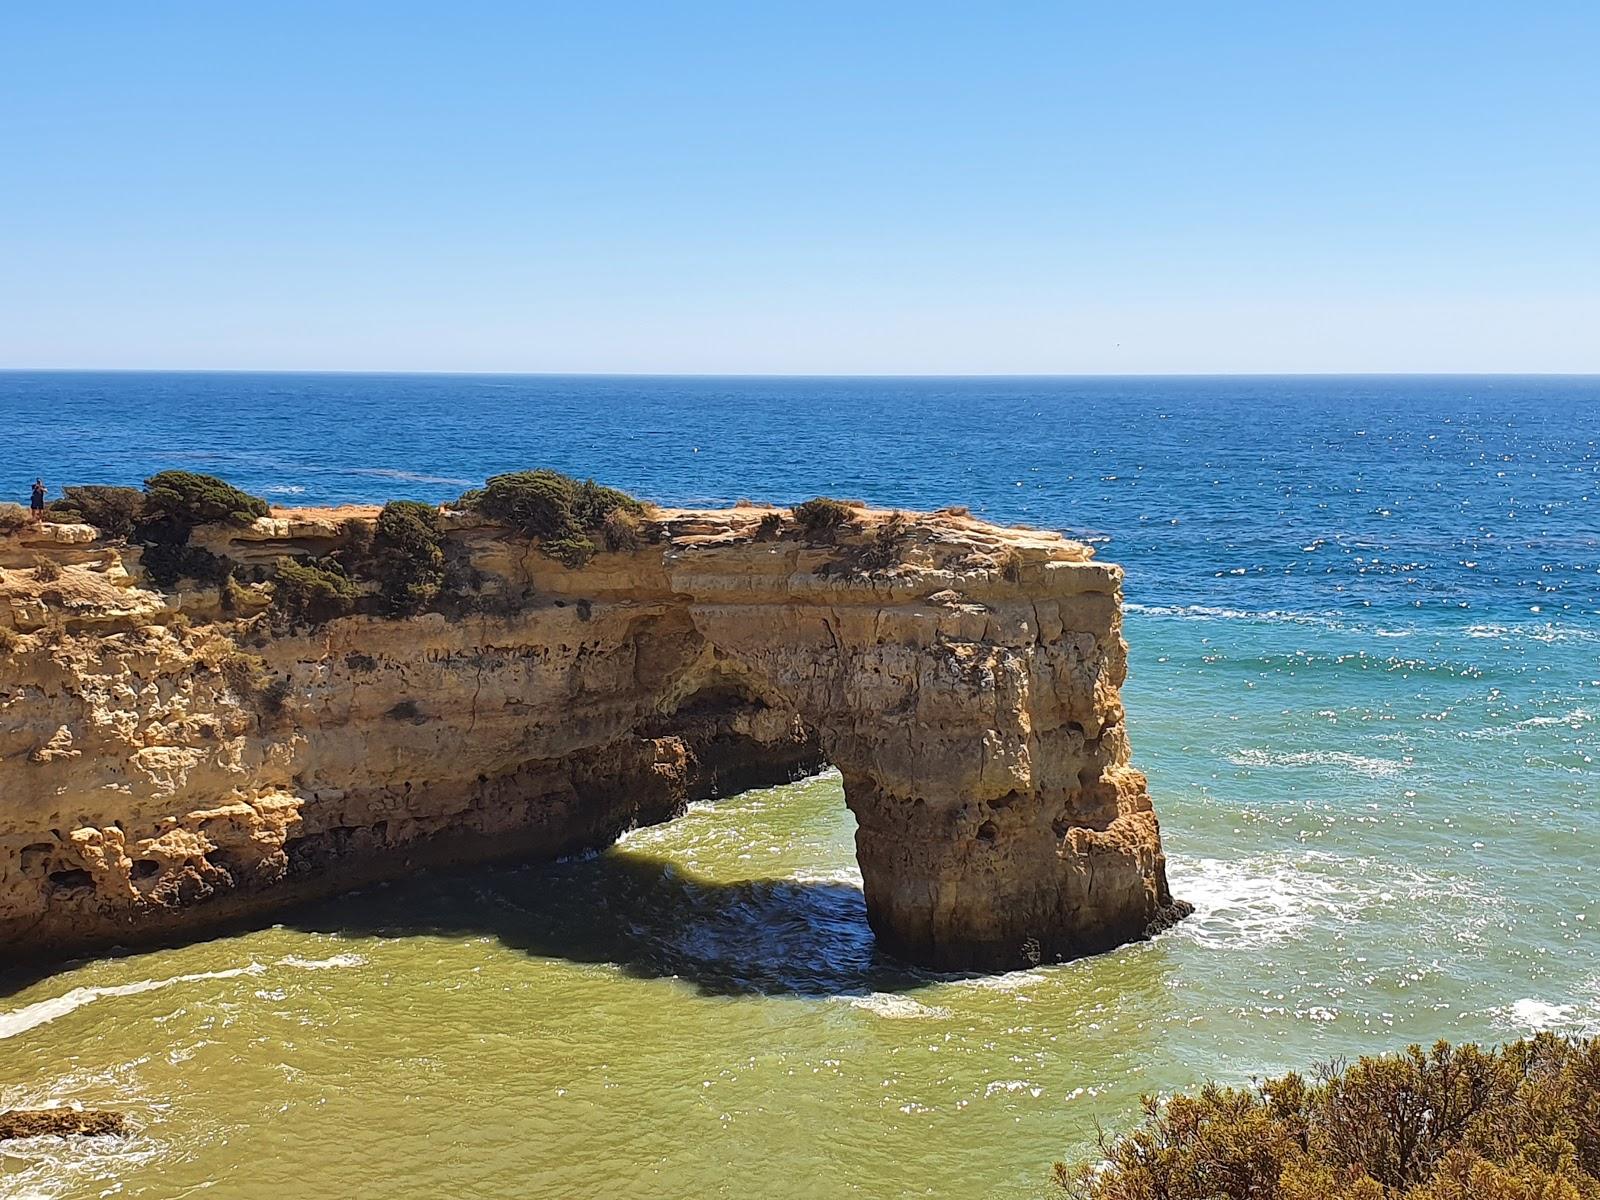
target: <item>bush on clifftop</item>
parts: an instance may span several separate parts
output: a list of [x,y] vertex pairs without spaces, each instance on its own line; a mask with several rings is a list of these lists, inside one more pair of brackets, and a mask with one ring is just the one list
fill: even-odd
[[590,534],[608,531],[608,521],[618,512],[636,518],[644,513],[644,504],[623,492],[597,484],[594,480],[579,481],[549,469],[500,474],[489,479],[484,488],[465,494],[459,503],[514,527],[530,537],[540,539],[542,552],[571,567],[581,566],[597,551]]
[[266,501],[242,491],[214,476],[181,471],[164,471],[145,480],[144,521],[166,520],[187,527],[218,523],[247,525],[257,517],[269,515],[270,510]]
[[209,584],[220,584],[228,575],[232,564],[225,558],[188,544],[193,527],[221,523],[244,525],[271,512],[266,502],[212,476],[181,471],[164,471],[146,479],[142,508],[129,536],[144,545],[142,563],[154,583],[169,588],[185,577]]
[[372,575],[379,585],[379,595],[390,612],[397,615],[415,614],[432,602],[438,595],[445,581],[446,565],[437,510],[433,505],[415,501],[389,501],[379,515],[368,552]]
[[143,518],[145,509],[145,496],[138,488],[98,485],[72,485],[64,488],[64,498],[55,501],[48,507],[53,519],[77,521],[92,525],[107,537],[128,538]]
[[806,541],[832,543],[840,533],[855,523],[855,514],[851,506],[837,499],[819,496],[794,507],[792,511]]
[[1294,1073],[1246,1088],[1206,1087],[1197,1094],[1143,1100],[1144,1118],[1134,1131],[1102,1141],[1102,1161],[1055,1166],[1056,1183],[1078,1200],[1597,1200],[1600,1196],[1600,1038],[1572,1041],[1544,1034],[1493,1050],[1445,1044],[1320,1068],[1309,1081]]

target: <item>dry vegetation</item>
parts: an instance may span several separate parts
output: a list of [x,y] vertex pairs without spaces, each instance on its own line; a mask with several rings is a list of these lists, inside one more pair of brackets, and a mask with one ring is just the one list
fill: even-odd
[[1056,1166],[1056,1182],[1077,1200],[1600,1200],[1600,1038],[1566,1040],[1543,1034],[1493,1050],[1445,1044],[1320,1068],[1309,1079],[1293,1073],[1249,1088],[1206,1087],[1197,1094],[1145,1100],[1143,1121],[1132,1133],[1104,1139],[1100,1161]]
[[7,536],[15,533],[31,524],[32,520],[29,510],[21,505],[13,503],[0,503],[0,536]]
[[852,505],[830,497],[819,496],[795,506],[792,513],[800,528],[803,538],[808,542],[830,544],[837,540],[838,536],[857,522],[857,515]]

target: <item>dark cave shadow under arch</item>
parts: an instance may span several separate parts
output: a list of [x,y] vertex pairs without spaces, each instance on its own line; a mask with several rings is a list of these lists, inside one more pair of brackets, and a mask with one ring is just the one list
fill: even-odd
[[843,881],[769,878],[722,882],[698,877],[672,861],[614,847],[603,852],[555,862],[486,866],[467,871],[425,872],[404,881],[378,885],[288,912],[277,924],[305,932],[348,936],[473,938],[492,937],[505,947],[533,956],[615,967],[636,978],[678,978],[710,996],[786,996],[813,998],[909,990],[968,976],[923,971],[880,951],[869,927],[861,888]]

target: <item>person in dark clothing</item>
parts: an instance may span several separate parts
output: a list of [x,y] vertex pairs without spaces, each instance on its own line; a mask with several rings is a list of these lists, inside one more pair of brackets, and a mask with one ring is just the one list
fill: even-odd
[[31,491],[31,501],[30,506],[33,519],[36,524],[42,523],[45,508],[46,488],[41,479],[36,478]]

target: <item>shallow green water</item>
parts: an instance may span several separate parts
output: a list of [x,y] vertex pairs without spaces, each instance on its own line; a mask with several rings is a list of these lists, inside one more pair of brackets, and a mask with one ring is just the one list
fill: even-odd
[[1086,1149],[1096,1121],[1124,1122],[1140,1094],[1445,1036],[1499,1039],[1534,1029],[1600,1026],[1600,976],[1593,950],[1596,819],[1593,801],[1595,638],[1580,631],[1452,625],[1392,630],[1194,611],[1133,613],[1132,731],[1166,827],[1175,892],[1198,903],[1197,915],[1157,941],[1079,963],[992,978],[927,978],[875,956],[856,884],[850,820],[835,775],[697,807],[677,823],[632,834],[613,852],[577,861],[414,880],[319,906],[273,928],[179,949],[86,963],[34,982],[12,980],[0,1005],[0,1107],[73,1100],[129,1111],[138,1134],[122,1141],[13,1143],[0,1157],[0,1197],[222,1196],[261,1200],[410,1194],[473,1197],[1027,1197],[1043,1191],[1052,1159]]

